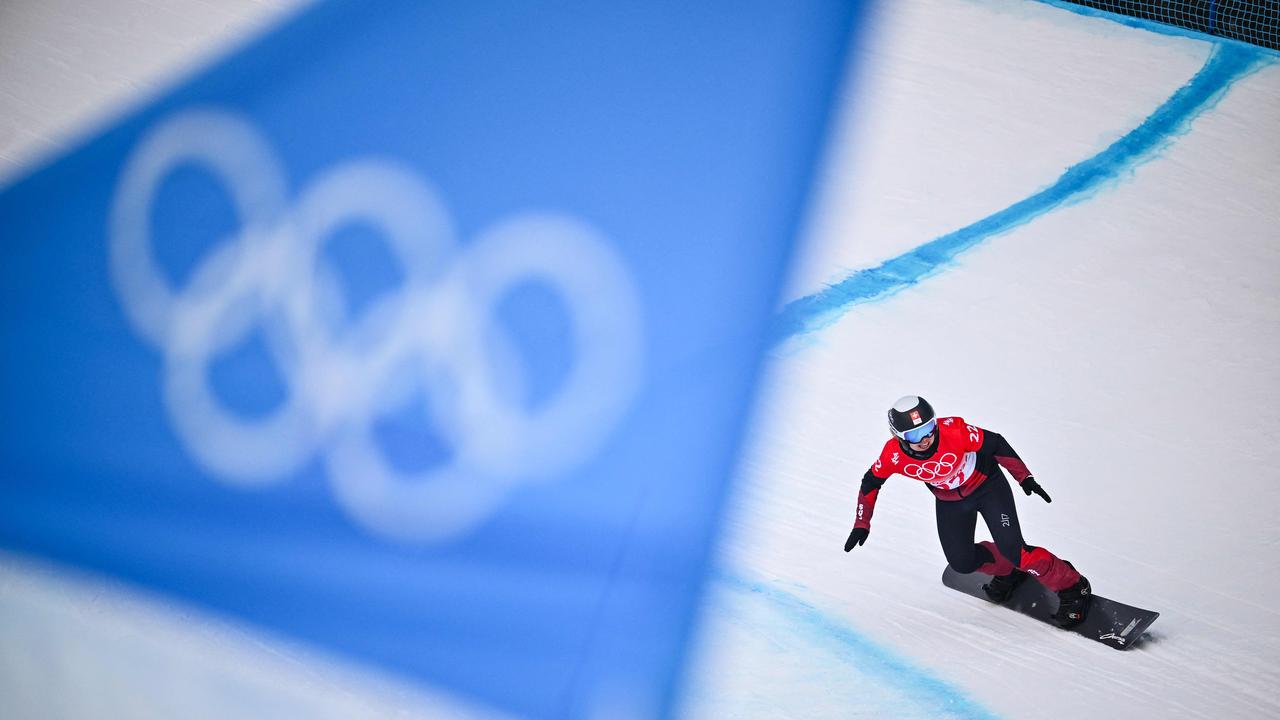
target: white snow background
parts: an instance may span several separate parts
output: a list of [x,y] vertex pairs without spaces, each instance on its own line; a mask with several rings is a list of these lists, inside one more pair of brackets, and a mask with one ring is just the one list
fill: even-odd
[[[1280,476],[1272,438],[1280,405],[1280,55],[1245,49],[1256,60],[1175,123],[1147,122],[1217,54],[1245,46],[1124,23],[1028,0],[890,0],[865,35],[817,192],[805,249],[785,300],[814,297],[836,284],[1044,194],[1062,201],[1033,209],[890,295],[842,306],[776,347],[691,657],[680,715],[695,718],[1007,717],[1280,718],[1280,539]],[[103,581],[8,555],[0,556],[0,717],[401,717],[484,714],[483,709]],[[902,477],[885,484],[866,546],[842,553],[861,476],[887,436],[883,413],[894,398],[921,393],[940,411],[1004,433],[1055,501],[1016,495],[1025,536],[1077,564],[1101,594],[1162,612],[1143,644],[1122,653],[943,588],[930,494]],[[89,130],[302,3],[298,0],[51,1],[0,4],[0,184]],[[1060,177],[1139,133],[1154,145],[1075,196],[1058,192]]]

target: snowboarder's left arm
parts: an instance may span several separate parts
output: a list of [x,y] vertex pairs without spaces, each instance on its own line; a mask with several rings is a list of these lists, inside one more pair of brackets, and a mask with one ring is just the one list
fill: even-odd
[[1047,502],[1051,502],[1050,496],[1040,486],[1028,468],[1002,435],[996,432],[988,430],[983,430],[981,444],[977,451],[981,455],[992,457],[1001,466],[1007,469],[1028,496],[1034,493],[1039,495]]

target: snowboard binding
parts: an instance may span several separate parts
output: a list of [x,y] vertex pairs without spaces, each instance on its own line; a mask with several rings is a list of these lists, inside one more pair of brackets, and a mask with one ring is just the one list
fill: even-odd
[[1061,628],[1070,629],[1083,622],[1086,616],[1091,598],[1091,589],[1088,579],[1081,575],[1080,578],[1074,585],[1059,592],[1059,609],[1053,617]]
[[991,602],[1001,604],[1007,601],[1014,591],[1027,577],[1027,573],[1015,568],[1005,575],[993,576],[990,581],[981,587]]

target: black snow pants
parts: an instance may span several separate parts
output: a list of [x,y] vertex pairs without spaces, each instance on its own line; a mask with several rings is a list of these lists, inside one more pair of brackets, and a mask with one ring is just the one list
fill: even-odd
[[1014,499],[1008,479],[998,468],[972,495],[956,501],[935,500],[938,535],[948,564],[958,572],[969,573],[995,559],[986,548],[974,542],[977,515],[981,514],[1000,553],[1017,567],[1021,562],[1024,542],[1019,523]]

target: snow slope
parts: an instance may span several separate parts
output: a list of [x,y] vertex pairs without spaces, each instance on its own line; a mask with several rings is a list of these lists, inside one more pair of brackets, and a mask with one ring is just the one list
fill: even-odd
[[308,0],[184,0],[160,3],[143,0],[45,0],[0,4],[0,152],[0,183],[13,179],[21,169],[71,147],[79,137],[128,108],[145,101],[196,68],[220,56],[302,6]]
[[[725,532],[720,574],[712,581],[680,714],[695,718],[854,717],[1280,717],[1280,617],[1270,604],[1280,588],[1274,529],[1280,490],[1264,439],[1280,408],[1274,369],[1280,342],[1280,66],[1275,55],[1172,32],[1156,32],[1024,0],[893,0],[869,35],[815,202],[808,248],[786,297],[804,321],[779,344]],[[17,558],[0,560],[0,683],[14,716],[167,716],[208,699],[205,716],[435,716],[476,711],[455,699],[417,696],[415,689],[88,578],[68,577]],[[860,477],[884,440],[884,408],[903,393],[923,393],[940,410],[1005,433],[1055,500],[1051,505],[1017,495],[1026,537],[1075,562],[1101,593],[1163,612],[1144,644],[1123,654],[945,590],[928,492],[896,477],[882,491],[869,542],[848,555],[842,552]],[[34,158],[67,146],[88,126],[293,6],[293,2],[149,3],[115,0],[90,18],[77,3],[19,3],[0,14],[0,178],[11,177]],[[105,706],[75,702],[106,672],[116,693]],[[166,694],[145,692],[169,672]],[[33,656],[57,671],[33,674]],[[118,45],[88,42],[92,31]]]
[[[723,552],[723,577],[706,609],[702,655],[690,682],[689,706],[694,717],[1276,717],[1280,619],[1271,602],[1280,588],[1280,567],[1273,556],[1280,489],[1265,439],[1280,399],[1274,372],[1280,320],[1280,67],[1275,56],[1183,36],[1146,31],[1032,2],[921,0],[883,11],[861,87],[861,116],[850,117],[816,211],[811,254],[799,269],[790,299],[822,297],[824,286],[853,278],[867,285],[878,279],[864,271],[1046,191],[1060,196],[1025,210],[1004,232],[981,236],[967,250],[899,291],[846,305],[830,300],[823,319],[780,346]],[[919,392],[939,410],[1003,432],[1054,498],[1052,505],[1017,494],[1026,538],[1075,562],[1101,593],[1163,612],[1143,646],[1122,654],[944,590],[929,494],[903,478],[892,478],[881,493],[869,541],[846,556],[842,551],[860,479],[886,437],[883,412],[895,398]],[[1215,56],[1238,51],[1246,57],[1182,122],[1143,123]],[[1095,184],[1074,195],[1058,184],[1065,170],[1105,154],[1118,139],[1150,141],[1150,151],[1107,167]]]

